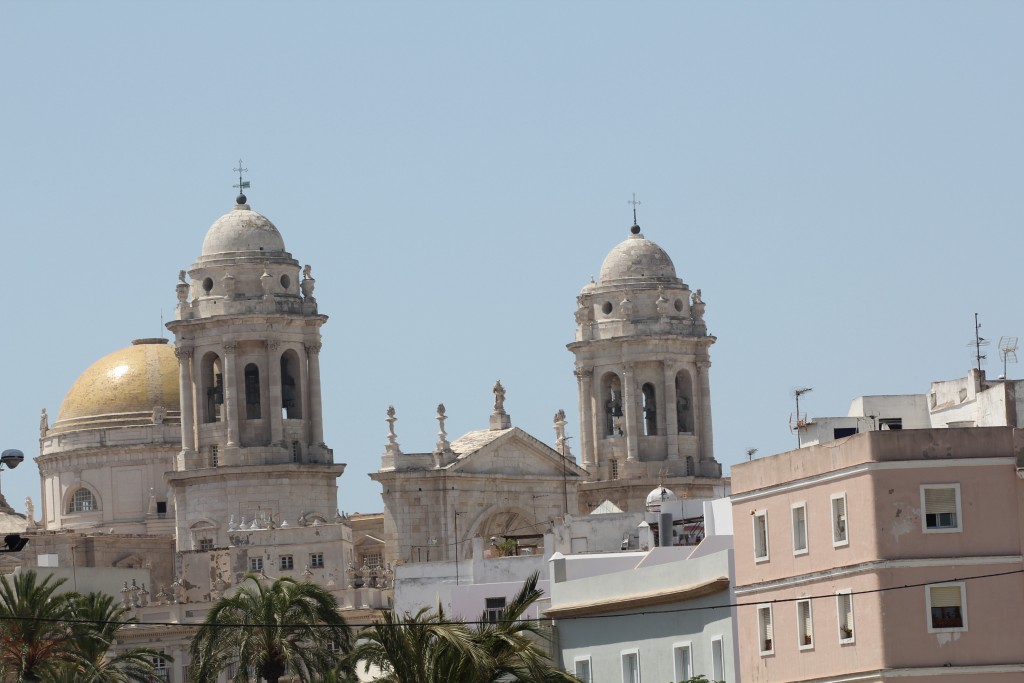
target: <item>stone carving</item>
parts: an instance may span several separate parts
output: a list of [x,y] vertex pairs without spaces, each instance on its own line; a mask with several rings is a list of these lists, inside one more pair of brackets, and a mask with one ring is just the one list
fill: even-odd
[[303,267],[303,276],[305,279],[309,279],[312,277],[311,274],[311,265],[307,264]]
[[191,347],[175,347],[174,353],[180,362],[187,362],[193,356],[193,351]]
[[234,276],[227,272],[221,279],[222,287],[228,299],[233,298],[236,290],[236,282]]
[[152,413],[152,420],[154,425],[162,425],[166,416],[166,408],[161,405],[154,405]]
[[234,354],[237,350],[237,342],[225,342],[223,345],[223,349],[226,354]]
[[575,316],[576,322],[581,325],[591,321],[593,317],[593,311],[588,297],[584,295],[579,295],[577,298],[577,303],[578,307]]
[[264,298],[269,298],[272,294],[273,282],[274,278],[268,271],[268,264],[265,264],[263,272],[260,278],[261,288],[262,289]]
[[34,515],[34,506],[31,498],[27,496],[25,500],[27,530],[33,530],[37,528],[37,526]]
[[313,295],[315,287],[315,280],[311,275],[311,266],[307,264],[303,269],[303,279],[300,284],[303,297],[311,302],[315,302]]
[[663,288],[659,288],[659,295],[655,303],[658,314],[664,316],[669,314],[672,306],[670,301],[666,296]]
[[691,296],[691,310],[694,321],[698,322],[702,322],[705,309],[705,305],[701,297],[701,290],[697,289]]
[[445,412],[445,407],[443,403],[437,405],[437,416],[436,418],[439,424],[438,440],[436,444],[436,451],[440,453],[449,450],[450,444],[447,439],[447,434],[445,428],[445,422],[447,418]]
[[619,306],[621,313],[623,317],[628,318],[633,315],[634,307],[633,303],[627,296],[621,301]]
[[495,396],[494,407],[494,412],[497,414],[505,414],[504,403],[506,395],[506,390],[498,379],[492,390]]
[[44,438],[48,429],[48,417],[46,408],[44,407],[41,411],[40,421],[39,426],[40,434],[40,438]]
[[186,271],[182,270],[179,273],[179,280],[176,286],[176,293],[179,304],[184,304],[187,300],[189,292],[189,285],[186,280]]

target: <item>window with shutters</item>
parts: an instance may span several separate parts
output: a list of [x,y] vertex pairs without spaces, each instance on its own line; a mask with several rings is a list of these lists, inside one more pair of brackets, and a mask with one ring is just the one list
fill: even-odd
[[762,656],[774,654],[774,641],[773,628],[772,609],[771,605],[762,605],[757,607],[757,616],[759,635],[759,649]]
[[921,485],[922,524],[924,533],[960,532],[962,528],[960,523],[961,517],[960,493],[959,484],[944,484],[940,485]]
[[792,522],[793,551],[794,555],[798,555],[807,554],[808,548],[806,510],[806,504],[802,502],[793,504],[791,508]]
[[965,595],[965,583],[961,582],[956,583],[936,584],[926,587],[929,632],[952,632],[967,631],[967,626]]
[[832,528],[833,542],[834,548],[849,545],[848,526],[847,503],[846,492],[831,495]]
[[768,538],[768,531],[767,512],[763,510],[754,512],[753,519],[753,527],[754,553],[755,561],[766,561],[769,559]]
[[855,639],[853,606],[851,590],[846,590],[837,592],[837,613],[839,642],[842,644],[853,643]]
[[673,644],[674,681],[689,681],[693,676],[692,655],[691,642],[680,642]]
[[796,602],[797,612],[798,640],[798,648],[801,650],[813,649],[813,630],[811,600],[801,600]]

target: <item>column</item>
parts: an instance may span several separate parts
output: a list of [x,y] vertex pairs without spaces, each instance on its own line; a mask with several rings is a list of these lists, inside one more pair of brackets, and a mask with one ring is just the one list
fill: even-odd
[[676,368],[674,364],[666,361],[663,365],[664,371],[664,389],[663,393],[664,401],[663,407],[665,418],[667,460],[679,460],[678,443],[678,431],[677,409]]
[[270,415],[270,444],[279,445],[284,443],[282,418],[283,404],[281,381],[280,351],[280,343],[275,340],[269,340],[265,343],[267,348],[268,386],[268,400]]
[[596,457],[592,440],[592,397],[590,376],[594,373],[591,368],[581,368],[577,367],[574,372],[577,379],[579,392],[580,439],[581,462],[584,466],[596,463]]
[[702,461],[707,460],[714,461],[713,451],[712,428],[709,375],[710,361],[698,361],[696,365],[697,371],[697,384],[699,388],[700,423],[700,453],[698,458]]
[[633,462],[638,461],[638,447],[636,413],[636,401],[634,383],[634,372],[632,367],[626,366],[623,371],[623,409],[625,425],[625,434],[627,449],[627,461]]
[[225,419],[227,426],[227,448],[237,447],[239,443],[239,431],[236,392],[235,363],[236,359],[235,354],[237,347],[236,342],[228,342],[223,345],[224,357],[223,362],[224,406]]
[[324,446],[320,372],[319,359],[320,343],[305,345],[308,362],[309,390],[310,426],[310,446]]
[[187,451],[194,451],[196,447],[194,421],[194,409],[191,362],[193,351],[191,347],[176,347],[175,354],[179,362],[179,382],[181,402],[181,426],[182,450]]
[[303,422],[303,427],[305,431],[304,442],[308,445],[311,441],[310,427],[312,414],[310,401],[309,372],[308,351],[307,356],[299,365],[299,369],[301,389],[301,397],[300,397]]

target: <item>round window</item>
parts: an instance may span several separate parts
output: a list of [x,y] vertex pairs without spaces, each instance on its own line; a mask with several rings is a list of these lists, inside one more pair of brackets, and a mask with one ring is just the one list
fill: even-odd
[[287,274],[283,274],[280,278],[280,283],[282,287],[286,290],[290,287],[290,279]]
[[613,309],[613,306],[611,302],[605,302],[602,307],[602,312],[606,315],[610,315]]
[[202,287],[204,291],[208,294],[210,293],[213,287],[213,282],[212,278],[206,277],[203,281]]
[[678,312],[682,312],[684,307],[684,303],[683,303],[682,299],[676,299],[674,303],[675,310]]

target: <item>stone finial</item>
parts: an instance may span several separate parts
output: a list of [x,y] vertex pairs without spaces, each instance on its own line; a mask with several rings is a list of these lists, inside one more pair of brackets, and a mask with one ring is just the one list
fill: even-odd
[[691,296],[691,310],[694,321],[698,322],[702,322],[705,309],[705,304],[702,300],[701,293],[701,289],[696,289]]
[[30,497],[26,496],[25,501],[27,530],[34,530],[38,527],[34,516],[34,505]]
[[48,424],[48,417],[46,408],[44,407],[41,411],[39,427],[40,433],[40,438],[45,438],[47,432],[49,427]]
[[445,422],[447,418],[445,411],[445,407],[443,403],[437,405],[437,416],[436,418],[439,423],[438,441],[436,445],[439,451],[449,450],[450,444],[447,439],[447,434],[445,428]]
[[659,315],[664,316],[669,314],[671,309],[671,303],[665,294],[664,288],[662,286],[659,290],[659,295],[655,302],[656,309]]
[[511,419],[504,407],[506,395],[506,390],[498,379],[492,390],[495,396],[494,407],[494,411],[490,418],[490,430],[498,430],[511,428]]
[[554,417],[554,428],[556,436],[555,449],[564,457],[571,457],[568,441],[569,440],[565,433],[565,427],[567,423],[565,411],[559,408]]
[[264,264],[264,270],[260,277],[261,288],[263,293],[263,298],[268,298],[272,296],[272,292],[274,277],[268,272],[269,264]]
[[311,275],[311,265],[308,264],[303,267],[303,278],[300,285],[303,297],[311,302],[315,302],[313,295],[316,280]]
[[394,425],[397,420],[396,413],[394,406],[389,406],[387,410],[387,416],[386,421],[389,426],[388,443],[385,448],[385,452],[392,455],[401,453],[396,434]]
[[621,315],[628,318],[632,316],[634,308],[633,302],[626,295],[620,303],[619,308]]
[[228,526],[227,529],[229,532],[238,530],[238,525],[236,524],[234,514],[230,515]]
[[186,271],[180,270],[178,276],[179,280],[175,287],[176,291],[176,295],[180,305],[186,303],[190,289],[186,279]]

